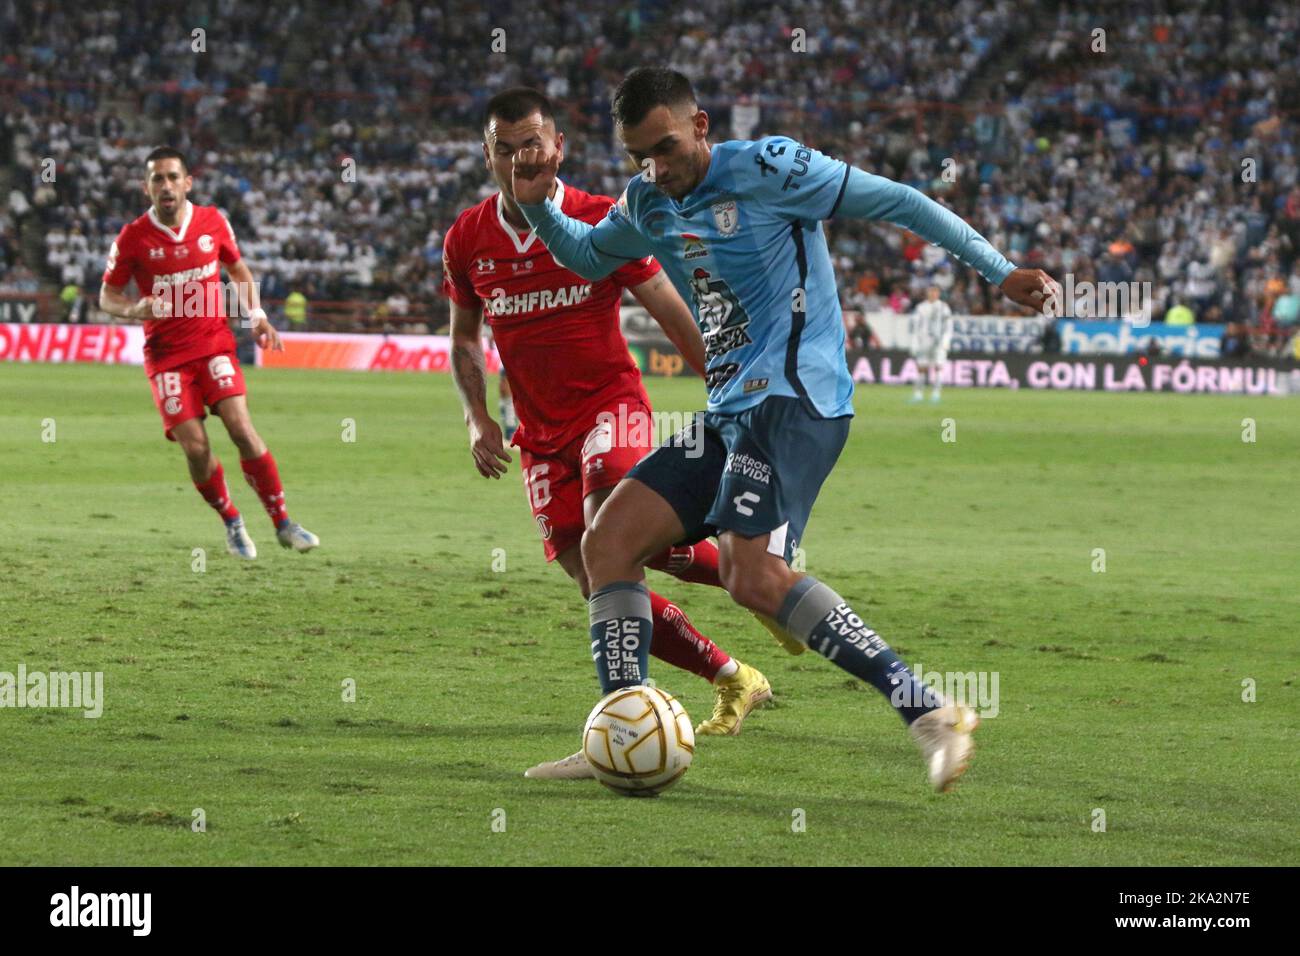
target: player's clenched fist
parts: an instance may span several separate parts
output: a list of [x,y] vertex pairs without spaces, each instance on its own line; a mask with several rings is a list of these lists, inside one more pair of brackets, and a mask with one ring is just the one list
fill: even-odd
[[1008,275],[1001,285],[1001,291],[1018,304],[1031,308],[1040,313],[1051,315],[1060,315],[1061,286],[1044,271],[1038,269],[1018,268]]
[[559,153],[539,147],[521,149],[515,153],[513,160],[512,183],[516,202],[523,204],[537,204],[545,201],[554,186],[559,166]]

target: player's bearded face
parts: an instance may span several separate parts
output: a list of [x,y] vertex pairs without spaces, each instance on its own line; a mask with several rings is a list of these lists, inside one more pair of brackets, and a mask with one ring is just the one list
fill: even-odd
[[501,192],[513,201],[513,157],[518,150],[525,148],[544,148],[547,153],[558,152],[562,162],[564,135],[557,131],[552,121],[544,120],[538,112],[518,121],[508,122],[495,118],[491,119],[485,131],[484,142],[484,155],[487,166]]
[[629,155],[639,170],[653,169],[653,180],[657,188],[674,199],[682,198],[698,186],[706,173],[709,150],[707,142],[708,114],[690,105],[672,109],[666,106],[655,107],[636,125],[618,127],[618,132]]
[[148,164],[144,187],[147,195],[160,216],[166,220],[177,214],[183,208],[188,193],[192,186],[192,177],[188,174],[180,160],[173,158],[153,160]]

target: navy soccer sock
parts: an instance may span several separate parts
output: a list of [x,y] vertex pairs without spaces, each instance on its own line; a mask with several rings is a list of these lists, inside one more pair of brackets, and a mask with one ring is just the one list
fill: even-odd
[[643,582],[614,582],[591,594],[589,601],[591,649],[603,693],[645,682],[653,628],[653,618],[649,593]]
[[892,650],[832,589],[810,576],[805,576],[796,583],[784,600],[777,617],[778,623],[836,665],[870,684],[884,694],[906,723],[910,724],[925,713],[943,705],[942,699],[932,688],[918,681]]

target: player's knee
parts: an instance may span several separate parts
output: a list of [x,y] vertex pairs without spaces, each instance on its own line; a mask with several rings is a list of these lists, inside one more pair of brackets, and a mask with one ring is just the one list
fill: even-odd
[[229,430],[230,436],[243,458],[259,457],[260,453],[261,440],[253,428],[251,422],[244,421],[234,424]]
[[747,609],[754,610],[764,602],[764,589],[761,583],[741,577],[734,577],[730,579],[724,579],[724,585],[734,602]]
[[588,581],[593,569],[601,568],[608,560],[608,536],[604,530],[596,525],[587,529],[582,536],[580,548],[582,561],[583,579]]
[[720,568],[720,576],[724,587],[735,602],[744,608],[771,616],[779,605],[785,591],[783,576],[776,573],[766,562],[754,567],[747,567],[740,563],[732,562],[724,569]]
[[582,566],[586,580],[605,578],[609,573],[622,574],[628,573],[630,564],[634,563],[629,556],[625,541],[611,531],[608,526],[603,526],[598,522],[585,531],[581,543]]
[[177,438],[184,454],[191,462],[198,463],[205,462],[210,455],[210,446],[205,434],[201,433],[197,435]]

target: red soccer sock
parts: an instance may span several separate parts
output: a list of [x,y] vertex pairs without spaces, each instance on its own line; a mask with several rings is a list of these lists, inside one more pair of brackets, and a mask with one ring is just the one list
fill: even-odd
[[647,567],[670,574],[684,581],[722,587],[718,567],[719,553],[717,547],[712,541],[706,539],[692,545],[671,548],[656,556],[647,562]]
[[720,668],[732,659],[709,639],[696,630],[684,613],[665,598],[654,592],[650,592],[653,621],[653,635],[651,645],[651,654],[671,665],[698,675],[712,682]]
[[222,466],[217,462],[215,469],[209,478],[204,482],[194,482],[195,487],[207,503],[218,512],[224,521],[229,522],[240,517],[240,513],[231,501]]
[[274,525],[278,528],[282,523],[288,520],[284,502],[284,494],[275,460],[269,450],[259,458],[241,461],[241,466],[249,486],[257,493]]

